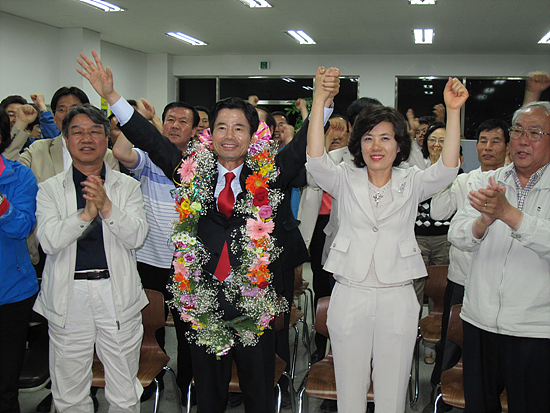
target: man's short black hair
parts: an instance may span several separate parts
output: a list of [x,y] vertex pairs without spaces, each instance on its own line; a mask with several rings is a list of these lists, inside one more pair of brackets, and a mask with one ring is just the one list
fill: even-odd
[[280,116],[284,117],[287,124],[288,124],[288,116],[285,112],[281,111],[275,111],[270,114],[273,116]]
[[508,124],[504,121],[499,119],[489,119],[481,123],[477,128],[475,136],[477,141],[479,142],[479,137],[482,131],[489,131],[495,129],[501,129],[504,134],[506,144],[510,142],[509,128]]
[[64,86],[57,90],[53,96],[51,102],[51,108],[53,113],[55,114],[59,99],[63,97],[68,95],[72,95],[76,97],[82,104],[89,104],[90,102],[88,97],[85,92],[78,88],[74,86],[68,87]]
[[435,116],[423,116],[418,119],[420,125],[425,124],[429,126],[433,123],[435,122]]
[[407,124],[405,118],[398,111],[393,108],[379,105],[372,105],[367,107],[357,115],[355,123],[348,144],[349,150],[353,158],[354,165],[360,168],[365,167],[366,163],[362,154],[362,137],[368,132],[382,122],[388,122],[392,124],[399,150],[393,163],[393,166],[397,166],[409,157],[411,146],[411,141],[407,131]]
[[109,136],[110,132],[110,120],[105,116],[101,110],[89,104],[84,104],[84,105],[71,108],[67,115],[63,120],[62,125],[62,133],[67,139],[69,136],[69,128],[70,124],[75,117],[81,114],[88,116],[92,122],[98,125],[102,125],[104,128],[105,136]]
[[446,129],[446,125],[444,123],[440,122],[433,122],[429,127],[425,134],[422,148],[422,152],[425,159],[429,159],[428,140],[429,136],[434,132],[439,129]]
[[198,111],[205,112],[207,115],[208,116],[210,115],[210,111],[205,107],[203,106],[197,105],[193,107]]
[[351,125],[354,126],[356,118],[364,109],[370,106],[377,105],[382,106],[382,103],[378,99],[367,97],[363,97],[358,99],[357,99],[350,104],[347,110],[347,117]]
[[276,127],[276,122],[273,116],[270,112],[263,108],[258,106],[256,106],[256,109],[259,110],[264,111],[262,112],[266,113],[266,119],[265,121],[268,127],[268,128],[272,128],[274,130]]
[[15,103],[18,104],[24,105],[28,103],[26,99],[21,96],[17,95],[10,95],[3,99],[0,103],[0,107],[1,107],[6,110],[8,106]]
[[194,128],[197,127],[200,121],[200,116],[197,111],[196,108],[183,101],[177,101],[167,104],[163,110],[162,117],[162,122],[164,123],[167,112],[171,109],[180,107],[182,108],[189,109],[193,114],[193,123],[192,127]]
[[217,117],[220,110],[225,109],[238,110],[242,110],[246,118],[250,128],[250,137],[252,137],[257,131],[259,124],[259,118],[255,107],[251,104],[238,97],[229,97],[218,102],[213,106],[212,111],[210,117],[210,126],[211,130],[214,128]]
[[3,153],[6,148],[11,144],[12,140],[10,129],[10,121],[9,117],[6,112],[2,106],[0,106],[0,154]]
[[137,108],[138,106],[137,101],[133,99],[128,99],[127,101],[132,107]]

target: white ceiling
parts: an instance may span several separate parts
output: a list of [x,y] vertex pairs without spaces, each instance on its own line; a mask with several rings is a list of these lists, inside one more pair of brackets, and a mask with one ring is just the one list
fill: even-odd
[[[550,29],[550,0],[438,0],[436,6],[410,6],[407,0],[268,0],[274,7],[262,9],[250,9],[237,0],[110,0],[127,11],[106,13],[74,0],[0,0],[0,11],[60,28],[82,27],[101,33],[101,40],[146,53],[166,53],[176,55],[230,55],[371,54],[550,54],[550,44],[536,44]],[[414,45],[412,32],[413,28],[433,28],[435,33],[434,45]],[[179,31],[207,42],[209,46],[190,46],[164,35],[167,31]],[[316,41],[316,45],[300,46],[283,32],[291,29],[302,29]]]

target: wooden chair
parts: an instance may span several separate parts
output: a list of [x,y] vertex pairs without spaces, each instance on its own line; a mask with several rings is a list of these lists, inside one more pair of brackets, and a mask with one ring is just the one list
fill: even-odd
[[[450,369],[443,371],[441,376],[440,393],[437,398],[435,404],[435,413],[438,413],[438,402],[442,400],[449,405],[464,409],[465,403],[463,381],[463,359],[461,357],[457,364]],[[463,348],[463,325],[460,316],[462,305],[458,304],[453,306],[450,311],[449,324],[446,338]],[[507,403],[506,390],[500,396],[501,405],[503,413],[509,412]]]
[[[337,400],[337,395],[332,351],[330,349],[328,355],[322,360],[312,365],[303,380],[298,391],[298,413],[305,411],[309,411],[307,405],[304,411],[304,392],[308,396],[324,399]],[[329,307],[330,297],[323,297],[318,300],[315,327],[316,331],[330,339],[329,333],[326,325],[328,305]],[[367,402],[374,402],[373,384],[371,379],[371,385],[367,395]]]
[[428,276],[424,289],[424,294],[430,297],[434,303],[434,307],[430,313],[419,321],[420,332],[423,340],[430,343],[436,343],[440,340],[441,336],[442,317],[444,305],[444,295],[447,283],[448,265],[441,265],[437,266],[431,266],[427,268]]
[[[146,289],[145,292],[150,303],[142,310],[142,321],[144,329],[143,339],[141,349],[139,367],[137,377],[144,388],[153,382],[156,386],[154,404],[154,413],[158,412],[160,393],[158,382],[156,376],[163,370],[173,373],[175,391],[179,392],[174,371],[167,366],[167,364],[170,358],[159,346],[154,333],[160,328],[165,325],[164,300],[164,295],[160,292]],[[93,373],[92,387],[105,387],[104,367],[95,353],[92,369]],[[182,400],[178,394],[177,400]]]

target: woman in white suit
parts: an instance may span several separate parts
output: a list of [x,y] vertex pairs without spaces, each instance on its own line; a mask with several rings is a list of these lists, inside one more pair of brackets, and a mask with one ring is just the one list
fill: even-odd
[[354,159],[354,167],[346,164],[334,165],[325,152],[323,126],[323,104],[329,94],[323,88],[323,81],[327,73],[339,70],[319,68],[308,133],[308,169],[319,186],[338,202],[340,225],[324,268],[335,275],[337,282],[332,294],[327,321],[334,357],[339,413],[365,413],[367,403],[366,399],[371,377],[371,361],[376,410],[385,413],[403,413],[417,327],[419,306],[412,284],[413,279],[426,276],[426,270],[413,232],[418,204],[446,187],[457,176],[460,141],[460,109],[468,97],[468,92],[457,79],[449,79],[444,92],[447,109],[447,135],[441,159],[424,171],[417,168],[399,169],[395,167],[409,156],[410,145],[404,117],[393,108],[378,106],[367,108],[358,116],[350,138],[349,149]]

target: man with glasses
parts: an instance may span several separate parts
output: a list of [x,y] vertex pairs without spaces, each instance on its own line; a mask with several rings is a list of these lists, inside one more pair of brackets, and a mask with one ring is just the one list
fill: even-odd
[[450,225],[449,240],[456,246],[465,250],[475,251],[467,278],[462,313],[464,332],[463,352],[464,370],[465,413],[501,412],[499,394],[506,388],[509,412],[550,412],[550,393],[539,389],[550,389],[550,247],[550,172],[547,167],[550,160],[550,102],[533,102],[516,111],[510,131],[510,157],[513,163],[494,172],[481,174],[471,187],[465,207],[459,210]]

